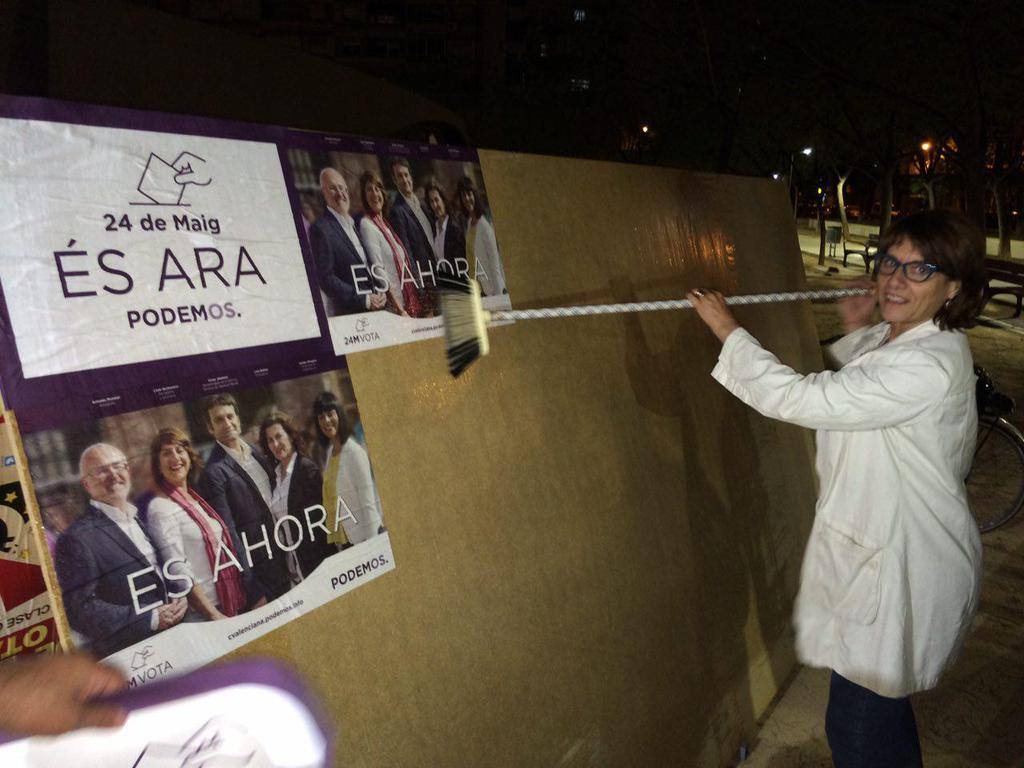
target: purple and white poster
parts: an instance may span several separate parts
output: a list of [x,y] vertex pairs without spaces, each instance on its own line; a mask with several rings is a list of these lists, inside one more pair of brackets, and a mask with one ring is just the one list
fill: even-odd
[[435,278],[445,270],[479,279],[489,308],[510,306],[504,271],[476,152],[466,149],[297,132],[282,128],[28,99],[0,98],[0,383],[5,404],[17,414],[37,501],[31,511],[46,532],[46,561],[63,639],[120,665],[136,686],[208,662],[396,567],[372,461],[373,436],[363,433],[357,395],[343,355],[441,334]]
[[303,232],[316,272],[320,300],[328,320],[330,338],[336,353],[344,354],[442,334],[437,280],[443,273],[475,278],[480,285],[485,309],[492,310],[512,308],[483,176],[475,150],[294,132],[287,139],[287,160],[294,194],[298,197]]

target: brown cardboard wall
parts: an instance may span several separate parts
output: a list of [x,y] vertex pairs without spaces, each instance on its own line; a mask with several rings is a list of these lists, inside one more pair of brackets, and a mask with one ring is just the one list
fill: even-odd
[[[814,499],[811,434],[766,420],[731,398],[709,376],[719,345],[691,312],[525,322],[491,331],[492,353],[456,382],[447,377],[439,339],[353,356],[350,365],[394,547],[397,570],[246,647],[244,655],[271,654],[288,658],[308,677],[340,728],[337,766],[715,766],[727,764],[793,665],[789,615]],[[486,152],[481,157],[513,301],[519,307],[680,296],[688,286],[715,286],[736,294],[800,289],[804,282],[792,218],[783,189],[767,181],[700,175],[661,169]],[[808,306],[793,304],[744,309],[739,320],[784,360],[807,371],[822,364]]]

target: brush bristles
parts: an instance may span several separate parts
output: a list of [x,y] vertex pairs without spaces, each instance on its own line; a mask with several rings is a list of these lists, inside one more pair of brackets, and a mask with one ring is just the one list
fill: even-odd
[[440,276],[439,281],[446,352],[449,370],[453,377],[457,377],[478,358],[488,354],[489,348],[486,325],[489,315],[483,310],[479,285],[475,280]]

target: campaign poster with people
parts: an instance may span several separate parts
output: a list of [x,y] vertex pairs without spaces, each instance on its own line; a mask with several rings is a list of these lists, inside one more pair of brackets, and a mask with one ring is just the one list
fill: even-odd
[[348,371],[341,369],[279,381],[265,386],[225,390],[186,401],[74,423],[24,435],[25,452],[34,458],[34,486],[73,645],[114,661],[140,683],[172,669],[190,668],[194,658],[210,660],[394,567],[382,509]]
[[44,526],[48,546],[42,554],[64,643],[115,662],[137,686],[206,663],[395,568],[372,463],[372,437],[362,432],[355,386],[329,338],[314,266],[297,224],[300,209],[285,178],[284,128],[4,97],[0,99],[0,375],[5,404],[16,413],[38,504],[28,504],[29,518]]
[[293,132],[289,137],[287,155],[294,193],[298,196],[302,231],[316,270],[319,297],[327,317],[334,351],[343,354],[442,334],[438,278],[445,274],[476,279],[480,286],[485,310],[511,309],[505,272],[483,176],[476,154],[472,149],[376,140],[343,141],[336,137]]

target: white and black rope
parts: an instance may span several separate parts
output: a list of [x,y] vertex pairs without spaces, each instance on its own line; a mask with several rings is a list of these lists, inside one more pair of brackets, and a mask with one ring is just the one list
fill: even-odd
[[[491,321],[538,319],[655,311],[693,308],[692,302],[686,299],[553,308],[505,310],[490,311]],[[830,300],[868,294],[873,292],[869,289],[828,289],[826,290],[731,296],[725,298],[725,303],[732,306],[778,303],[802,300]]]

